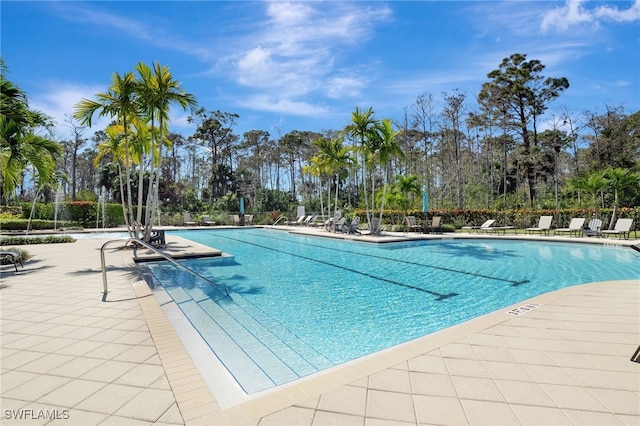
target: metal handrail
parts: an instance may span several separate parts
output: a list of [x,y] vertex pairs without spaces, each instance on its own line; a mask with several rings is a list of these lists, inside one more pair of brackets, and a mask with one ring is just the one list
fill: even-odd
[[283,215],[279,216],[275,222],[274,222],[272,226],[273,226],[277,225],[280,220],[283,219],[287,220],[288,219],[286,215]]
[[[147,248],[159,255],[172,264],[177,267],[216,287],[219,285],[189,268],[179,263],[170,256],[160,251],[155,247],[144,241],[138,238],[130,237],[124,240],[125,243],[134,242]],[[105,256],[104,252],[106,247],[112,243],[117,242],[123,242],[122,238],[105,242],[100,249],[103,284],[103,301],[106,301],[106,297],[108,290]],[[231,298],[228,287],[225,284],[224,289],[227,297]]]

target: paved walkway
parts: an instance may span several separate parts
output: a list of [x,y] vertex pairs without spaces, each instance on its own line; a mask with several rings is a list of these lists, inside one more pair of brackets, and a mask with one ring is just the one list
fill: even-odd
[[[1,346],[0,350],[1,424],[168,424],[319,425],[326,424],[373,425],[462,424],[640,424],[640,364],[629,361],[640,342],[640,280],[602,283],[572,287],[526,301],[540,306],[516,316],[500,311],[272,391],[257,396],[233,407],[221,407],[157,302],[131,262],[131,251],[107,249],[109,291],[106,303],[102,301],[102,281],[99,250],[104,240],[80,240],[72,244],[24,246],[33,256],[17,274],[10,265],[0,269]],[[170,246],[192,250],[187,241],[170,237]]]

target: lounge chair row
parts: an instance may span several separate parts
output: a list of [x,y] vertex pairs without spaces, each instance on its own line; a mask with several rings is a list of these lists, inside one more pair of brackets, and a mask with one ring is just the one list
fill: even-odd
[[[623,218],[617,220],[614,229],[610,230],[602,230],[602,221],[599,219],[592,219],[587,226],[584,226],[586,218],[573,218],[567,228],[558,228],[553,230],[554,235],[563,234],[567,234],[577,236],[583,235],[590,236],[605,236],[614,235],[628,239],[630,235],[633,224],[633,219]],[[512,229],[517,233],[516,227],[510,226],[494,226],[496,220],[491,219],[479,226],[466,226],[461,228],[464,230],[490,233],[489,232],[504,233],[508,230]],[[541,216],[536,227],[525,228],[525,234],[531,234],[535,233],[547,235],[550,235],[553,216]]]
[[311,215],[302,215],[297,218],[297,220],[293,221],[285,221],[284,224],[288,226],[317,226],[317,215],[313,214]]

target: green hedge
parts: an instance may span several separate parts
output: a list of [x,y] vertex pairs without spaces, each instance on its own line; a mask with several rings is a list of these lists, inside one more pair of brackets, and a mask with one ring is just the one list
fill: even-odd
[[62,235],[58,236],[52,235],[39,237],[38,236],[20,237],[6,237],[0,238],[0,246],[18,245],[41,244],[68,243],[74,242],[77,240],[72,237],[68,235]]
[[[5,221],[11,219],[23,219],[28,220],[31,216],[32,222],[31,229],[53,229],[56,221],[59,227],[77,227],[94,228],[97,223],[99,227],[113,227],[124,224],[124,219],[121,205],[110,203],[104,204],[104,225],[103,221],[103,212],[99,203],[92,201],[67,201],[58,203],[38,203],[34,204],[23,202],[15,206],[3,206],[1,212],[2,226],[4,230]],[[33,223],[39,220],[51,222],[51,226],[41,228]],[[17,229],[26,229],[26,226]]]

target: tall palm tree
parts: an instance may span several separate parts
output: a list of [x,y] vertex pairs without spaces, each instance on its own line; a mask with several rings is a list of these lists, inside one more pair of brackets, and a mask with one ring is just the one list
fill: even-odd
[[[303,167],[303,173],[308,174],[314,177],[317,177],[319,181],[320,195],[320,202],[321,214],[324,215],[323,197],[322,188],[322,180],[323,170],[322,159],[317,156],[310,157],[309,164]],[[311,143],[315,143],[315,141]]]
[[113,124],[104,129],[108,139],[97,146],[97,154],[94,160],[94,166],[98,167],[103,158],[111,158],[117,169],[122,211],[123,211],[123,217],[126,217],[126,204],[124,184],[123,167],[129,167],[125,162],[129,156],[124,155],[125,146],[122,142],[124,132],[121,125]]
[[135,78],[132,72],[121,75],[115,72],[112,76],[112,83],[107,92],[96,94],[97,100],[83,99],[75,105],[74,117],[83,125],[91,127],[94,115],[98,112],[98,116],[107,116],[114,119],[122,125],[125,157],[125,165],[127,188],[127,207],[125,217],[125,222],[131,236],[132,234],[132,201],[130,167],[131,162],[129,158],[129,124],[132,118],[138,115],[140,109]]
[[145,218],[146,229],[145,240],[149,238],[151,230],[151,220],[158,206],[158,199],[162,152],[162,146],[166,143],[171,143],[164,137],[168,130],[166,125],[169,120],[169,112],[171,104],[176,104],[185,110],[189,107],[196,107],[196,98],[180,88],[180,82],[174,79],[167,66],[162,66],[157,62],[153,62],[153,69],[141,62],[135,67],[140,77],[138,85],[138,90],[142,107],[151,121],[152,167],[147,198],[147,206]]
[[349,165],[353,164],[354,160],[351,155],[351,150],[347,147],[344,146],[342,140],[338,138],[330,139],[328,152],[326,152],[326,157],[328,170],[334,174],[336,188],[335,192],[334,215],[337,213],[338,207],[338,195],[340,184],[340,175]]
[[614,193],[614,206],[608,230],[613,228],[617,218],[617,212],[619,205],[619,196],[621,192],[627,189],[635,189],[636,191],[640,190],[640,176],[629,169],[615,168],[610,168],[604,171],[604,176],[607,180],[607,185]]
[[[381,202],[379,218],[381,224],[384,210],[388,180],[388,163],[392,157],[400,157],[404,158],[404,154],[400,147],[396,138],[401,132],[393,130],[392,120],[388,119],[384,119],[379,122],[375,128],[376,131],[372,139],[376,142],[370,146],[378,161],[383,175],[383,192]],[[372,200],[374,194],[372,190]]]
[[366,148],[367,143],[377,123],[372,107],[369,107],[366,111],[362,111],[357,106],[355,110],[352,114],[352,122],[343,131],[355,139],[359,145],[359,151],[361,155],[362,178],[365,202],[365,208],[368,226],[371,230],[371,218],[372,212],[369,205],[367,191],[367,181],[366,177],[367,167],[369,163],[369,152]]

